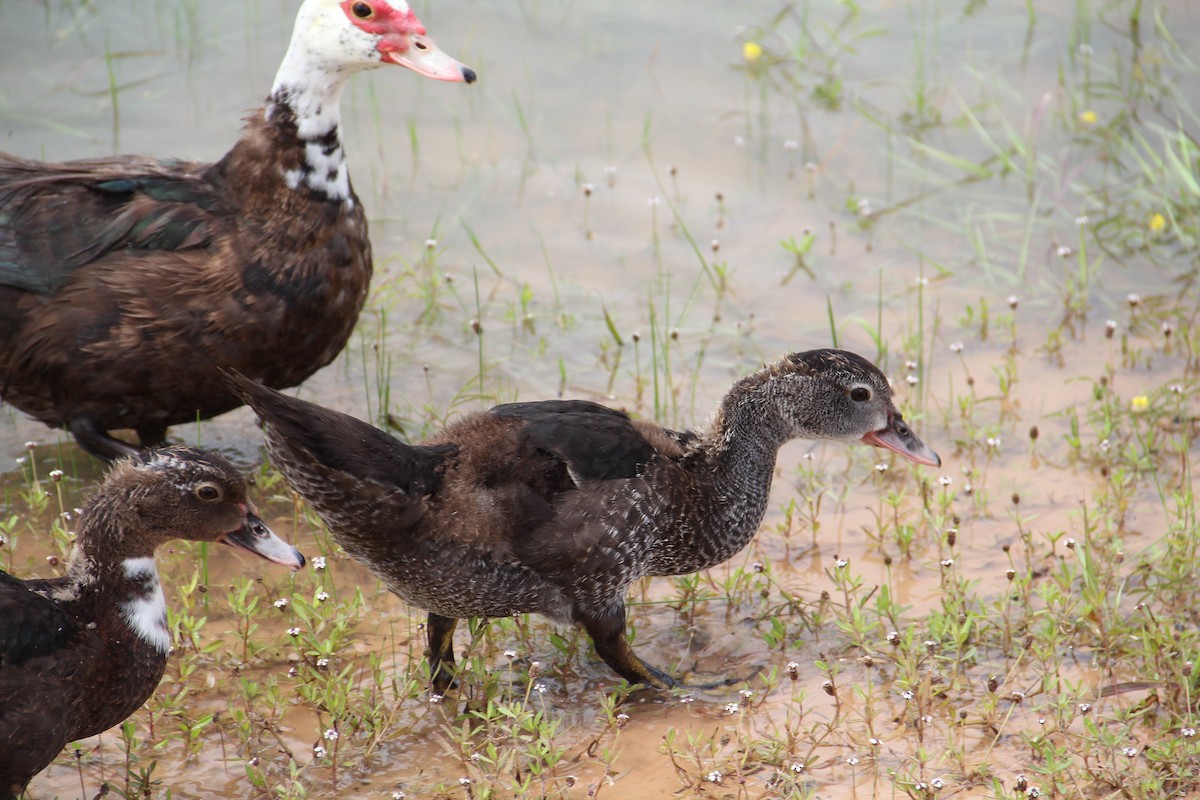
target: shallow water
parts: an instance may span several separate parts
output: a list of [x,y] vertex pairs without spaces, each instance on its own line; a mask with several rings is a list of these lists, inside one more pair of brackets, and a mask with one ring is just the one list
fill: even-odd
[[[1104,481],[1069,449],[1070,411],[1087,406],[1099,375],[1125,399],[1196,378],[1189,314],[1165,345],[1151,309],[1195,294],[1183,277],[1197,266],[1194,245],[1106,253],[1082,293],[1090,310],[1056,337],[1076,263],[1058,249],[1079,247],[1079,215],[1095,229],[1121,212],[1105,206],[1096,188],[1119,180],[1097,159],[1083,111],[1108,120],[1125,109],[1112,95],[1079,93],[1086,56],[1100,73],[1135,47],[1121,14],[1080,19],[1045,2],[1030,33],[1023,4],[966,13],[957,3],[872,3],[854,18],[841,3],[818,2],[799,8],[761,0],[704,7],[678,0],[632,5],[526,2],[501,5],[450,0],[416,9],[441,47],[479,72],[476,86],[434,83],[397,69],[356,76],[343,102],[343,131],[356,190],[367,207],[378,266],[370,306],[348,351],[298,393],[363,417],[387,408],[410,437],[458,412],[499,401],[566,395],[604,399],[675,426],[700,425],[732,380],[784,352],[830,345],[830,309],[841,345],[877,358],[876,331],[906,415],[946,462],[940,471],[898,464],[876,473],[877,454],[798,442],[784,449],[765,530],[746,552],[704,578],[711,589],[760,561],[770,566],[770,605],[785,591],[812,605],[783,617],[794,643],[769,649],[760,635],[772,616],[752,604],[712,600],[667,616],[649,604],[636,607],[637,647],[650,660],[712,677],[801,663],[801,679],[755,697],[756,713],[727,714],[734,688],[687,703],[634,703],[617,740],[604,726],[598,700],[613,677],[585,651],[564,666],[548,642],[552,627],[537,621],[520,658],[554,665],[544,708],[563,723],[574,787],[554,784],[562,795],[764,797],[802,791],[749,772],[735,785],[703,780],[731,751],[720,737],[750,730],[775,737],[800,706],[822,721],[836,718],[814,660],[843,665],[846,708],[868,717],[850,686],[884,685],[832,625],[807,628],[806,617],[834,587],[835,558],[848,559],[868,583],[891,587],[913,623],[943,604],[942,547],[922,546],[908,559],[882,530],[893,511],[879,499],[891,488],[910,489],[898,515],[918,528],[931,525],[928,498],[957,492],[959,577],[999,604],[1006,567],[1022,558],[1053,563],[1044,553],[1023,553],[1019,517],[1045,532],[1079,534],[1079,509]],[[0,5],[0,149],[55,160],[128,152],[216,160],[236,138],[239,117],[264,96],[290,31],[293,3],[111,1],[98,6],[64,3]],[[350,777],[313,764],[303,778],[315,796],[419,796],[476,771],[450,735],[454,708],[410,699],[396,707],[394,728],[368,769]],[[790,759],[814,747],[804,786],[830,798],[893,792],[886,770],[912,767],[921,745],[895,693],[884,693],[880,748],[852,735],[802,737]],[[420,654],[420,613],[404,608],[357,565],[331,555],[330,571],[341,587],[361,586],[373,613],[356,624],[343,658],[360,668],[373,651],[398,671]],[[224,736],[206,735],[192,757],[168,745],[154,776],[177,797],[250,797],[243,760]],[[39,475],[61,464],[70,477],[67,508],[101,470],[57,433],[6,407],[0,410],[0,460],[26,457],[24,442],[36,441]],[[250,467],[261,439],[244,409],[173,435],[226,450]],[[328,718],[295,698],[264,761],[288,749],[305,766]],[[1153,544],[1164,523],[1151,486],[1140,485],[1123,519],[1131,553]],[[252,561],[222,553],[208,562],[213,587],[261,573],[271,592],[289,592],[288,580]],[[972,728],[967,749],[1003,773],[1025,768],[1017,735],[998,743]],[[31,786],[31,797],[80,797],[80,775],[68,755]],[[742,54],[742,40],[761,41],[771,56],[808,48],[802,66],[760,77]],[[88,797],[121,767],[119,736],[107,734],[83,773]],[[18,573],[44,573],[49,546],[26,534],[0,560]],[[233,713],[227,664],[217,661],[196,692],[202,707]],[[718,742],[681,771],[663,752],[670,731]],[[325,549],[282,499],[262,499],[309,555]],[[1032,152],[1037,179],[1003,174],[997,153],[1017,138]],[[1195,44],[1200,28],[1195,7],[1174,3],[1164,11],[1177,42]],[[13,466],[0,476],[4,512],[23,514],[27,469]],[[1082,654],[1062,672],[1089,693],[1113,677]],[[819,530],[780,510],[820,492]],[[604,735],[621,750],[608,773],[588,745]],[[779,243],[816,234],[803,270]],[[264,608],[260,623],[267,639],[281,639],[288,622]],[[678,599],[671,580],[644,587],[647,602]],[[1200,80],[1170,85],[1192,109],[1200,105]],[[812,89],[837,81],[841,104],[823,108]],[[1017,707],[1011,732],[1037,729],[1036,714]],[[1138,124],[1151,137],[1170,115],[1150,110]],[[288,661],[270,660],[255,669],[285,678]],[[177,584],[191,574],[188,555],[174,558]],[[990,797],[983,783],[962,782],[960,794]],[[213,604],[209,621],[218,632],[232,625]],[[1144,48],[1160,47],[1170,54],[1146,22]],[[788,8],[775,34],[757,30]],[[1186,398],[1182,425],[1195,418],[1196,400]],[[1120,335],[1105,339],[1105,319],[1117,319]],[[717,271],[729,270],[724,292],[711,285]],[[959,774],[956,765],[939,764],[927,774]],[[1127,359],[1123,336],[1146,358]],[[969,420],[959,404],[973,394]]]

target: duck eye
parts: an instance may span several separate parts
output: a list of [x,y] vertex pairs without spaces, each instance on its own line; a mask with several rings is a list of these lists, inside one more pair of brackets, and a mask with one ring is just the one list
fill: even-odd
[[851,399],[856,402],[866,402],[871,398],[871,394],[870,390],[862,386],[857,386],[852,389],[850,393]]
[[374,9],[366,2],[355,2],[352,7],[352,12],[357,18],[365,20],[371,18],[374,14]]
[[206,483],[198,486],[195,490],[195,495],[200,499],[206,501],[213,501],[221,498],[221,492],[218,487],[210,483]]

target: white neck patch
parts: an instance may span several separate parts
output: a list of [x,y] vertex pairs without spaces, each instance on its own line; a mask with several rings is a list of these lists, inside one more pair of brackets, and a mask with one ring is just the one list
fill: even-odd
[[129,557],[122,562],[126,579],[142,584],[143,594],[134,596],[120,604],[122,615],[130,629],[140,638],[165,655],[170,649],[170,637],[167,625],[166,605],[154,557]]

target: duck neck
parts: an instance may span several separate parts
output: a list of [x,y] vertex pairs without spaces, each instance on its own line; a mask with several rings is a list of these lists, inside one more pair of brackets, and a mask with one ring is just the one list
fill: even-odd
[[757,532],[766,511],[778,452],[781,446],[792,437],[789,428],[777,412],[766,388],[748,379],[735,386],[720,406],[695,458],[699,473],[688,501],[687,524],[676,526],[677,546],[663,549],[674,554],[676,572],[658,574],[679,574],[713,566],[727,560],[747,545]]
[[[153,545],[137,537],[124,537],[120,516],[105,508],[95,507],[84,511],[79,538],[68,562],[67,585],[55,593],[57,599],[76,603],[93,615],[107,615],[114,606],[129,629],[154,650],[166,654],[170,645],[165,600],[156,566]],[[109,535],[94,535],[92,531],[110,531]]]
[[339,132],[341,95],[352,70],[317,55],[304,45],[302,24],[298,21],[293,39],[276,75],[274,84],[263,113],[267,124],[282,129],[293,137],[301,155],[297,165],[284,170],[284,181],[290,189],[296,190],[305,187],[352,208],[354,202]]

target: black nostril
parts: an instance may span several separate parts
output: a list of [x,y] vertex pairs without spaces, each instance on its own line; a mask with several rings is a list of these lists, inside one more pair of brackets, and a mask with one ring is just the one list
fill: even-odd
[[475,82],[477,77],[475,71],[467,67],[462,67],[462,74],[465,82],[470,84]]

